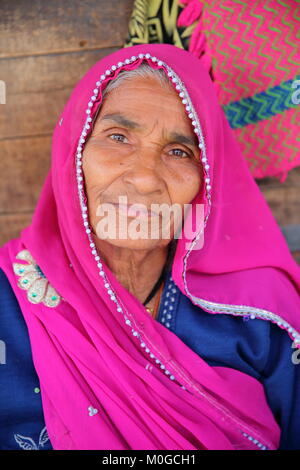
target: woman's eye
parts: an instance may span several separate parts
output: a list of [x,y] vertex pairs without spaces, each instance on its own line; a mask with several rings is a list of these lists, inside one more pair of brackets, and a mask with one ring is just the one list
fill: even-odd
[[[124,135],[115,133],[116,134],[112,134],[108,137],[118,136],[116,137],[126,138]],[[116,140],[118,142],[123,142],[123,140],[121,140],[113,138],[112,140]]]
[[176,152],[178,151],[186,155],[185,156],[185,157],[181,155],[177,154],[178,155],[173,155],[180,158],[186,158],[191,156],[186,152],[181,149],[177,148],[179,149],[172,149],[171,152]]
[[[179,148],[175,149],[172,149],[171,152],[180,152],[180,154],[173,154],[174,156],[180,158],[178,159],[185,158],[190,158],[191,156],[189,153]],[[122,134],[116,133],[115,133],[113,134],[111,134],[108,136],[117,142],[125,142],[122,140],[127,138]],[[186,155],[183,155],[184,154]]]

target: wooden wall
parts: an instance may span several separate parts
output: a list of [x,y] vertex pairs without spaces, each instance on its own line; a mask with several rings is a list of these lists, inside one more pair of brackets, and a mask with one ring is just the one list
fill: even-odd
[[300,264],[300,166],[290,171],[284,183],[280,183],[276,178],[267,178],[256,180],[278,223],[287,241],[295,260]]
[[[78,0],[1,0],[0,33],[0,79],[6,83],[6,104],[0,104],[0,246],[8,240],[19,235],[20,230],[30,223],[32,213],[38,199],[43,182],[49,168],[51,135],[58,117],[73,87],[85,72],[100,58],[122,47],[127,35],[127,28],[134,0],[87,0],[83,2]],[[268,178],[258,183],[287,239],[296,259],[300,262],[300,167],[291,172],[283,185],[275,179]]]
[[133,0],[51,0],[0,0],[0,79],[6,83],[6,104],[0,104],[0,246],[12,237],[18,237],[20,230],[29,223],[45,177],[49,169],[51,137],[55,123],[71,91],[76,83],[93,64],[104,56],[122,47],[127,34],[128,23],[132,9]]

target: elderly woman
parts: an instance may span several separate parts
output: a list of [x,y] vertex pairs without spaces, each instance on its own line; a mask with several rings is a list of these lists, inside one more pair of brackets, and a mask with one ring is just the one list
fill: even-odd
[[10,241],[0,249],[1,282],[0,319],[1,340],[5,346],[5,359],[1,366],[0,414],[1,418],[0,441],[1,449],[172,449],[176,450],[227,449],[300,449],[300,358],[300,270],[291,256],[281,232],[250,173],[216,97],[211,79],[199,61],[189,53],[170,45],[149,44],[124,48],[100,60],[78,83],[57,123],[53,137],[52,164],[30,226],[22,231],[20,238]]

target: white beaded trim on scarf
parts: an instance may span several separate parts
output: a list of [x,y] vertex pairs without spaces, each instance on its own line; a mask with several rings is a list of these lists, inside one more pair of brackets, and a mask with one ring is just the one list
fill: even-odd
[[252,319],[259,319],[264,320],[271,321],[279,326],[284,328],[293,338],[294,344],[300,344],[300,334],[287,322],[278,315],[263,309],[240,305],[234,305],[222,304],[211,302],[198,298],[194,296],[189,292],[191,300],[202,307],[203,309],[207,309],[211,312],[228,314],[236,316],[241,316],[245,318]]
[[254,444],[258,446],[260,450],[268,450],[268,447],[264,445],[259,441],[248,434],[244,432],[242,432],[242,435],[245,437]]
[[[211,199],[210,194],[211,186],[208,171],[210,167],[206,157],[206,150],[202,130],[198,118],[186,89],[182,82],[175,72],[165,63],[149,53],[144,54],[139,54],[113,65],[102,74],[96,84],[86,110],[87,117],[79,141],[76,158],[76,169],[79,199],[82,211],[83,224],[88,237],[91,250],[99,269],[99,274],[103,281],[111,300],[116,303],[118,312],[123,314],[125,324],[131,327],[132,335],[140,339],[140,345],[145,351],[160,367],[171,380],[175,380],[175,377],[166,367],[150,350],[142,339],[140,334],[133,326],[131,321],[126,315],[110,285],[104,271],[101,261],[91,234],[91,229],[89,225],[87,212],[89,210],[85,204],[85,196],[83,186],[82,155],[83,146],[85,143],[88,132],[90,130],[92,121],[91,114],[91,110],[97,98],[101,84],[113,72],[119,68],[140,59],[149,59],[157,63],[158,66],[163,66],[167,71],[167,75],[176,86],[175,87],[192,123],[193,128],[199,140],[199,147],[202,153],[202,161],[205,174],[205,180],[207,196],[210,203]],[[185,386],[180,386],[185,390]]]
[[[211,208],[211,190],[209,170],[210,168],[206,155],[206,149],[203,135],[199,120],[185,86],[177,75],[167,64],[148,53],[146,53],[126,59],[113,66],[100,76],[100,80],[96,82],[96,86],[86,109],[87,118],[82,131],[77,149],[76,164],[77,181],[79,198],[82,211],[83,222],[90,244],[91,251],[99,269],[99,274],[109,295],[111,300],[116,303],[118,312],[122,314],[125,322],[131,329],[132,335],[139,339],[141,346],[149,356],[172,381],[176,381],[183,390],[187,390],[185,386],[180,384],[175,377],[155,355],[142,339],[140,334],[135,328],[131,321],[126,315],[110,285],[107,278],[94,242],[91,235],[91,230],[89,226],[87,212],[88,208],[85,204],[85,196],[83,188],[82,163],[82,152],[85,141],[92,122],[91,111],[99,93],[99,88],[102,82],[114,71],[126,64],[129,64],[139,59],[150,59],[159,66],[163,66],[168,71],[167,75],[171,78],[186,110],[199,140],[199,147],[202,153],[201,159],[205,175],[206,195],[208,202],[208,212],[205,219],[203,229],[205,228]],[[262,450],[268,448],[246,433],[242,432],[243,436],[250,440]],[[194,240],[193,245],[197,240],[201,234],[200,232]],[[169,322],[165,322],[166,327],[170,326]],[[169,305],[169,309],[173,306]]]
[[[91,110],[97,98],[101,84],[112,72],[139,59],[150,59],[159,66],[163,66],[167,71],[167,75],[171,78],[187,112],[199,141],[198,145],[202,153],[201,159],[205,176],[206,195],[208,202],[208,212],[204,222],[203,231],[207,221],[211,207],[211,181],[209,173],[210,166],[206,156],[206,149],[203,134],[199,120],[188,93],[184,85],[176,73],[164,62],[148,53],[144,54],[141,53],[137,56],[133,56],[112,66],[102,74],[96,84],[86,110],[87,117],[78,143],[76,158],[76,168],[78,191],[82,214],[83,222],[88,238],[91,250],[99,269],[99,274],[103,281],[104,285],[111,300],[117,304],[117,311],[123,315],[125,322],[131,329],[132,335],[140,340],[140,345],[149,356],[172,381],[176,381],[183,390],[187,390],[185,386],[180,384],[175,377],[157,357],[153,354],[148,346],[142,339],[140,334],[134,327],[131,321],[126,315],[109,283],[103,268],[101,261],[91,234],[91,230],[89,226],[87,213],[88,209],[85,203],[85,196],[83,187],[82,156],[82,152],[89,129],[90,130],[92,121],[91,114]],[[193,246],[201,234],[200,232],[193,241]],[[254,438],[250,438],[245,432],[244,436],[254,442]],[[261,444],[262,448],[267,448]]]

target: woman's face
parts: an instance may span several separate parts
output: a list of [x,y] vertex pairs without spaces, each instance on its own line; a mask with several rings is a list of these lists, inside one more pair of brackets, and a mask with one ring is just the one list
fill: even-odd
[[[117,246],[135,249],[147,249],[167,245],[174,236],[177,227],[173,212],[169,211],[170,236],[162,235],[162,217],[154,204],[165,204],[170,208],[175,204],[183,210],[185,204],[190,203],[199,191],[202,181],[202,171],[198,141],[183,105],[175,90],[162,87],[158,81],[152,78],[136,77],[124,82],[105,97],[91,135],[83,151],[83,168],[88,202],[89,218],[93,231],[99,238]],[[154,214],[140,212],[137,220],[138,212],[128,213],[128,207],[122,205],[117,208],[119,202],[125,202],[129,205],[141,203],[149,210],[154,207]],[[101,212],[107,203],[117,205],[109,207],[114,208],[115,219],[110,212]],[[159,232],[150,230],[151,223],[154,226],[159,221],[160,227]],[[131,235],[135,232],[141,232],[141,239]],[[116,232],[111,230],[116,223]],[[140,221],[139,228],[136,221]]]

